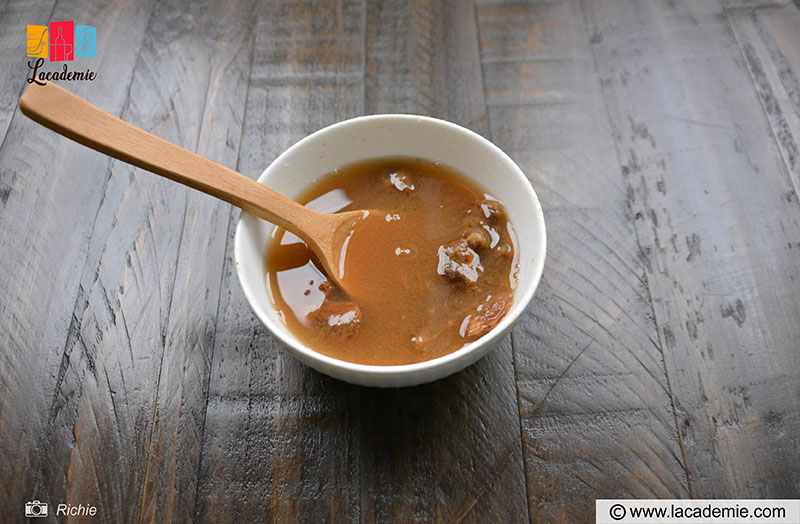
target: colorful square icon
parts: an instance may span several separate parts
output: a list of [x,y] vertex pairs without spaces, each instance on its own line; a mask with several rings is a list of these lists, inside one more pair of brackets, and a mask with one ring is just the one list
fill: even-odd
[[63,22],[51,22],[49,28],[49,47],[50,61],[72,61],[74,58],[74,21],[65,21]]
[[96,57],[96,27],[92,26],[76,25],[75,28],[75,57]]
[[27,25],[27,56],[32,57],[37,57],[48,58],[48,26],[31,25]]

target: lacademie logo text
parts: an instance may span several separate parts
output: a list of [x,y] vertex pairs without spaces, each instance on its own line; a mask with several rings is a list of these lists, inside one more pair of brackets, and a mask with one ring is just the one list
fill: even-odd
[[92,81],[96,78],[97,73],[88,69],[84,71],[70,71],[66,62],[61,71],[40,71],[45,62],[45,58],[49,58],[50,62],[64,62],[73,61],[75,57],[86,57],[90,58],[96,56],[96,28],[92,26],[77,25],[72,21],[50,22],[49,26],[27,25],[27,56],[35,59],[27,62],[30,72],[27,82],[45,85],[49,80],[70,81]]

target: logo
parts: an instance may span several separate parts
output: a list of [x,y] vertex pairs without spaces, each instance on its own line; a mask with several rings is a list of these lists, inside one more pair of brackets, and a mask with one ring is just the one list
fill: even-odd
[[93,81],[97,76],[96,72],[87,69],[83,71],[70,71],[68,65],[64,63],[60,71],[41,71],[47,58],[50,62],[72,62],[76,57],[83,58],[92,58],[96,56],[96,27],[92,26],[76,25],[74,21],[50,22],[49,26],[39,25],[27,25],[27,56],[34,59],[27,62],[30,74],[26,82],[44,85],[50,80],[69,81]]
[[25,503],[25,517],[48,517],[48,504],[35,500]]

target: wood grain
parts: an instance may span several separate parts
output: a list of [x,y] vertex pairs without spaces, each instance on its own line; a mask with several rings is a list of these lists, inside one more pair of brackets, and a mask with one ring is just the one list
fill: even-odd
[[[594,48],[632,211],[646,267],[659,338],[673,390],[679,427],[685,447],[692,494],[705,498],[795,497],[800,486],[796,465],[800,456],[800,374],[797,367],[797,341],[800,336],[800,260],[796,245],[800,214],[791,174],[787,171],[786,144],[776,140],[771,125],[780,120],[779,110],[766,113],[759,100],[765,79],[751,81],[747,48],[741,49],[725,12],[716,2],[587,3],[587,17],[603,38]],[[677,78],[680,83],[667,88]]]
[[[212,366],[200,474],[196,520],[206,522],[238,522],[243,515],[255,521],[291,522],[297,520],[343,522],[359,520],[358,419],[353,413],[357,407],[358,389],[319,375],[302,365],[280,349],[249,307],[238,284],[230,248],[225,263]],[[363,113],[363,12],[360,2],[284,2],[262,4],[259,8],[238,170],[255,178],[278,154],[315,129]],[[229,235],[239,216],[235,212]]]
[[767,9],[727,9],[726,13],[771,128],[773,137],[779,148],[792,183],[795,199],[800,191],[800,150],[797,145],[800,134],[800,80],[797,75],[800,70],[800,38],[797,33],[800,22],[800,10],[793,6],[773,6]]
[[[197,480],[203,443],[205,415],[224,260],[229,249],[228,232],[232,210],[229,205],[191,191],[187,194],[186,209],[178,248],[179,252],[155,400],[142,500],[141,520],[152,522],[190,522],[194,516],[198,484]],[[189,111],[201,111],[196,148],[198,152],[231,167],[237,167],[255,31],[254,1],[215,5],[212,12],[202,15],[208,21],[201,25],[207,33],[202,41],[185,41],[186,46],[213,45],[215,51],[208,59],[205,99]]]
[[[75,433],[55,422],[65,398],[54,393],[70,368],[71,346],[64,348],[71,325],[75,325],[73,306],[79,293],[82,268],[91,248],[89,242],[108,179],[109,159],[66,140],[54,139],[52,132],[25,118],[13,118],[0,152],[2,199],[0,214],[0,318],[0,382],[2,389],[0,396],[0,470],[4,479],[14,479],[1,485],[0,510],[6,515],[18,515],[26,500],[64,495],[69,490],[69,457],[74,449]],[[104,73],[93,82],[76,86],[76,91],[113,113],[120,114],[127,103],[127,89],[150,12],[149,3],[113,2],[98,6],[88,2],[71,2],[57,6],[51,17],[65,21],[90,15],[97,25],[98,54],[92,65]],[[56,445],[62,453],[56,458],[51,451]],[[16,34],[25,35],[20,26]],[[122,490],[121,485],[109,489]]]
[[489,133],[482,85],[483,81],[477,39],[477,30],[472,2],[463,0],[454,1],[436,0],[405,2],[393,0],[367,2],[366,24],[365,91],[365,109],[367,113],[412,113],[447,118],[481,134]]
[[[92,501],[103,520],[137,521],[150,511],[147,484],[159,480],[147,461],[148,454],[159,445],[151,442],[159,425],[154,423],[155,400],[163,369],[162,363],[186,208],[187,190],[115,161],[105,188],[103,202],[95,216],[88,252],[72,314],[72,320],[55,389],[44,452],[48,469],[44,474],[48,500],[76,503]],[[122,117],[190,148],[196,148],[208,97],[220,72],[213,69],[232,59],[236,47],[214,45],[218,57],[196,41],[195,28],[208,37],[207,43],[238,39],[240,26],[214,27],[224,13],[206,12],[201,5],[192,10],[183,3],[159,4],[147,27],[141,51],[136,59],[130,86],[130,100]],[[187,496],[172,493],[161,506],[167,514],[174,508],[175,498]],[[188,401],[204,405],[202,397]],[[198,419],[194,431],[202,430]],[[213,119],[213,111],[204,115]]]
[[645,264],[641,257],[600,86],[592,54],[592,41],[599,37],[586,25],[579,2],[478,5],[479,32],[492,139],[515,159],[531,179],[543,204],[548,231],[548,259],[538,293],[513,337],[531,521],[536,522],[593,522],[595,498],[658,497],[678,498],[689,495],[666,376],[646,283]]

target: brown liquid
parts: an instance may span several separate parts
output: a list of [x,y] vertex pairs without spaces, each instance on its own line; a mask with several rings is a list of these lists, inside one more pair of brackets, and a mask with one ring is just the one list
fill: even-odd
[[516,251],[513,231],[500,204],[452,169],[423,160],[404,158],[392,158],[360,162],[340,169],[320,179],[297,200],[312,209],[329,213],[361,209],[375,210],[348,242],[344,267],[344,281],[353,301],[331,284],[315,262],[313,254],[298,237],[279,228],[266,252],[267,284],[271,300],[290,331],[305,345],[333,358],[362,364],[399,365],[429,360],[455,351],[491,330],[510,308],[516,279]]

